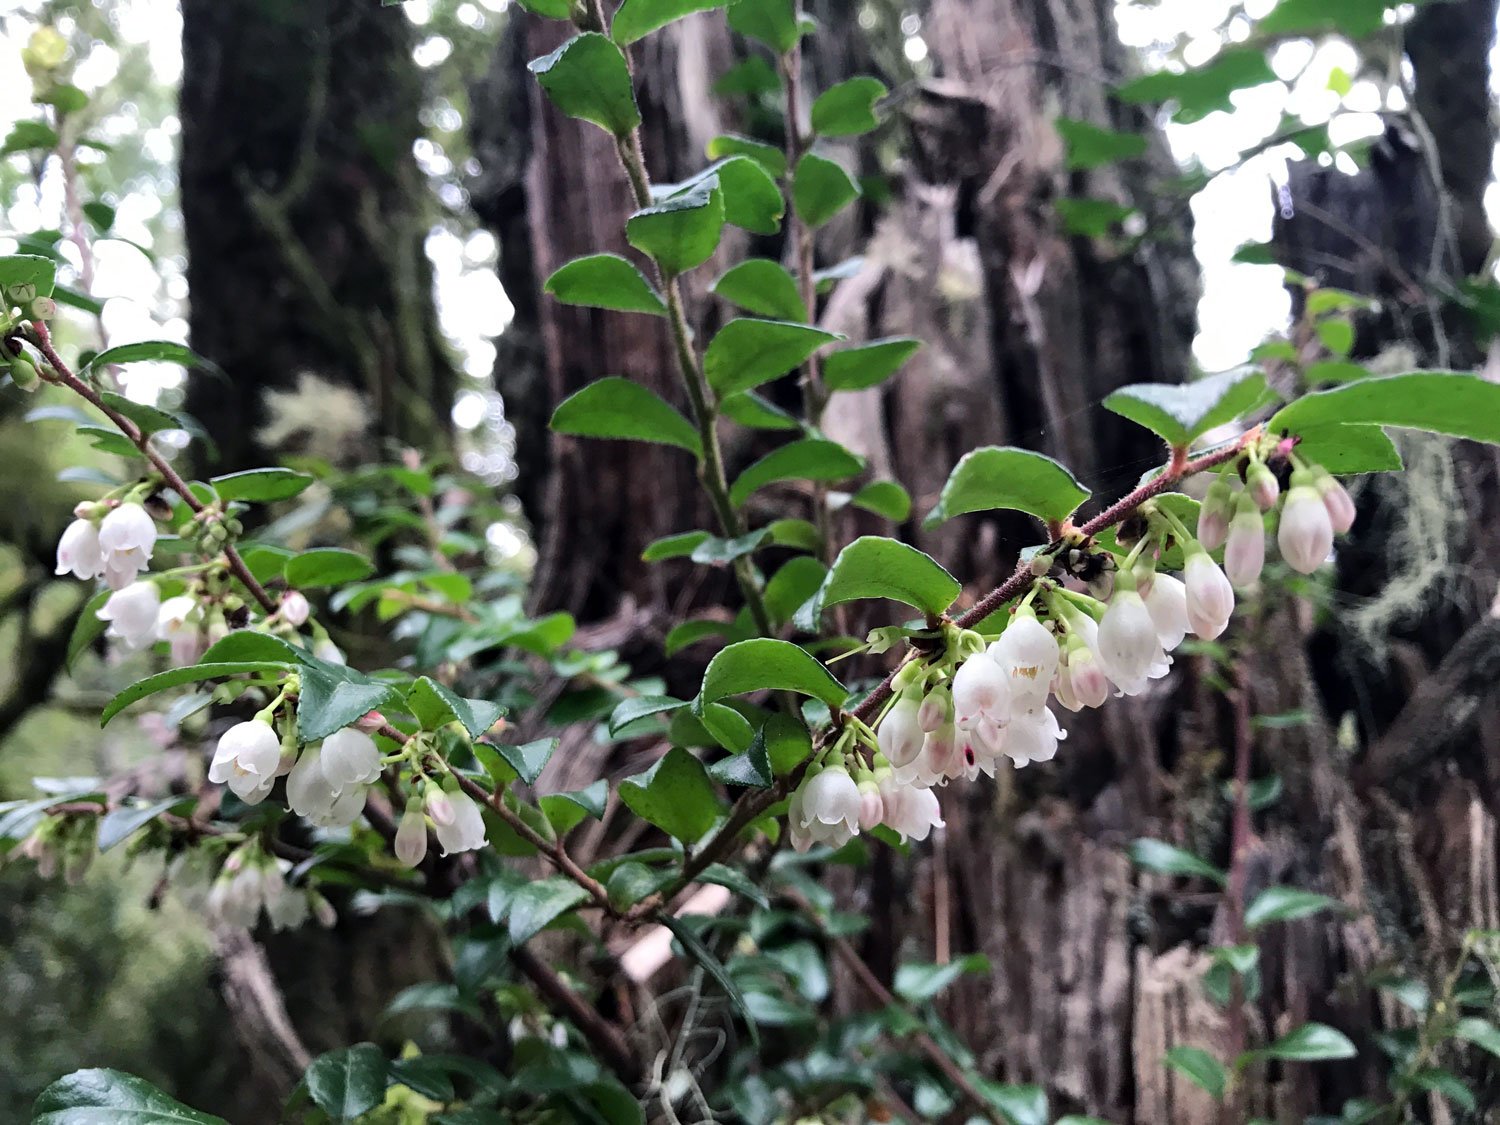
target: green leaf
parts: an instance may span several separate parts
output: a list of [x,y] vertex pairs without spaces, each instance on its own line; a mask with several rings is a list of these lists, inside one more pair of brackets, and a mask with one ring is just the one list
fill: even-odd
[[885,84],[873,77],[855,77],[834,85],[816,98],[811,106],[811,125],[814,133],[830,137],[858,135],[874,129],[880,124],[874,112],[874,104],[888,93]]
[[656,260],[668,274],[678,274],[701,264],[711,256],[719,243],[725,219],[724,200],[717,178],[710,177],[682,193],[634,213],[626,222],[627,239],[632,246]]
[[427,1056],[396,1059],[389,1064],[389,1079],[394,1084],[403,1086],[424,1097],[443,1103],[455,1100],[455,1088],[447,1069],[440,1060]]
[[545,18],[558,19],[570,19],[572,14],[572,0],[517,0],[521,7],[535,14]]
[[661,297],[638,269],[624,258],[614,254],[602,253],[573,260],[558,269],[545,281],[544,290],[566,304],[615,310],[641,312],[656,315],[665,315],[666,307]]
[[698,882],[722,886],[743,897],[763,909],[768,909],[771,903],[763,891],[743,872],[720,863],[713,863],[704,869],[697,878]]
[[[41,255],[21,254],[0,257],[0,293],[16,286],[27,285],[35,286],[37,296],[51,296],[55,283],[56,262],[52,258]],[[112,1071],[106,1072],[83,1071],[79,1073],[118,1073]]]
[[783,321],[738,318],[729,321],[713,338],[704,353],[704,370],[710,385],[722,396],[753,388],[781,376],[798,367],[821,346],[841,337],[810,325]]
[[799,294],[797,284],[788,271],[777,262],[763,258],[751,258],[731,268],[714,283],[710,291],[754,314],[799,323],[807,320],[808,312]]
[[297,496],[315,481],[311,475],[284,468],[262,468],[213,477],[210,482],[221,499],[226,501],[269,502],[286,500]]
[[1466,1017],[1459,1020],[1454,1028],[1454,1036],[1475,1045],[1500,1058],[1500,1028],[1490,1021],[1476,1017]]
[[771,403],[754,391],[743,391],[721,398],[718,410],[723,416],[749,428],[774,431],[800,430],[803,424],[791,413]]
[[1067,233],[1081,237],[1100,238],[1106,236],[1134,212],[1135,208],[1110,199],[1066,197],[1055,200],[1054,205]]
[[632,812],[687,844],[695,843],[709,831],[722,813],[721,802],[702,764],[694,755],[680,747],[673,747],[648,770],[620,782],[618,789],[621,800]]
[[149,405],[136,402],[116,393],[105,391],[99,395],[102,402],[111,409],[134,422],[144,435],[149,435],[167,430],[181,430],[185,428],[182,421],[170,413]]
[[97,837],[98,848],[101,853],[109,850],[175,806],[192,804],[194,798],[174,795],[149,804],[123,805],[110,811],[99,822]]
[[1471,1112],[1477,1109],[1477,1099],[1462,1079],[1452,1072],[1442,1068],[1425,1068],[1407,1076],[1406,1081],[1417,1088],[1436,1092],[1466,1111]]
[[825,608],[855,600],[870,598],[887,598],[913,607],[929,615],[938,615],[951,604],[961,591],[962,585],[938,563],[920,550],[890,538],[866,536],[853,541],[841,551],[818,592],[808,605],[805,620],[799,617],[798,625],[815,632],[818,619]]
[[728,0],[625,0],[614,16],[611,31],[612,38],[622,46],[631,44],[671,22],[693,13],[723,7]]
[[139,680],[114,696],[105,706],[101,715],[101,726],[105,725],[114,717],[133,703],[165,690],[185,684],[249,673],[286,671],[288,666],[280,663],[257,661],[205,664],[174,668]]
[[604,35],[587,31],[571,39],[550,54],[530,62],[528,66],[557,108],[569,116],[588,121],[617,136],[624,136],[642,122],[635,100],[628,65],[619,47]]
[[983,1081],[980,1088],[989,1101],[999,1109],[1009,1125],[1048,1125],[1049,1109],[1046,1093],[1040,1086],[1032,1085],[1021,1086]]
[[690,557],[694,562],[705,565],[721,565],[750,554],[766,541],[768,533],[763,529],[758,529],[733,539],[710,537],[702,541],[693,551]]
[[[753,98],[778,94],[781,89],[781,79],[777,72],[761,54],[753,54],[742,62],[731,67],[714,82],[713,92],[722,97],[740,96]],[[732,26],[734,13],[730,12],[730,21]]]
[[305,743],[318,741],[352,724],[369,712],[389,705],[400,697],[392,685],[371,681],[338,666],[305,664],[300,672],[301,683],[297,706],[298,734]]
[[730,490],[730,501],[738,508],[756,491],[774,482],[793,479],[832,482],[844,480],[861,472],[865,466],[865,460],[838,443],[826,440],[807,438],[792,442],[775,450],[750,466],[734,480]]
[[1316,331],[1320,340],[1331,353],[1339,357],[1347,356],[1353,345],[1355,336],[1354,327],[1347,319],[1337,318],[1322,321],[1316,325]]
[[779,232],[785,209],[785,200],[775,180],[760,162],[750,156],[731,156],[710,166],[703,175],[710,174],[718,178],[723,193],[725,222],[754,233],[770,235]]
[[54,149],[59,143],[58,133],[45,123],[40,121],[16,121],[0,149],[0,157],[19,152],[24,152],[35,149]]
[[861,194],[859,185],[840,164],[813,153],[807,153],[798,162],[793,179],[792,200],[797,213],[810,228],[821,227]]
[[895,523],[904,522],[910,515],[912,503],[909,493],[899,484],[893,481],[874,481],[864,486],[853,495],[850,501],[854,506],[881,516]]
[[487,732],[506,712],[504,707],[487,700],[460,697],[449,688],[427,677],[421,677],[407,691],[406,704],[425,730],[435,730],[457,720],[473,739]]
[[958,515],[985,510],[1002,509],[1026,512],[1045,521],[1061,521],[1071,514],[1090,494],[1063,465],[1044,455],[1018,448],[990,446],[976,449],[965,455],[954,468],[943,488],[937,504],[925,519],[924,526],[930,528]]
[[841,391],[860,390],[875,386],[891,376],[923,346],[920,340],[908,337],[892,337],[834,351],[824,359],[822,374],[824,382],[830,390]]
[[[725,992],[727,997],[746,1022],[754,1046],[759,1047],[759,1031],[744,996],[722,963],[700,939],[683,917],[667,916],[661,921],[669,928],[690,958],[702,968]],[[748,0],[739,0],[740,5]]]
[[610,904],[617,910],[626,910],[670,882],[673,876],[670,871],[653,869],[633,860],[622,863],[608,874],[606,885],[606,891]]
[[608,724],[609,734],[614,735],[624,728],[646,717],[673,711],[687,705],[686,701],[667,696],[645,695],[624,699],[612,711]]
[[1108,409],[1134,421],[1162,437],[1172,447],[1185,447],[1208,430],[1232,421],[1255,407],[1266,394],[1264,374],[1250,369],[1240,369],[1206,377],[1187,384],[1136,384],[1119,389],[1104,399],[1103,405]]
[[697,546],[709,538],[710,534],[706,531],[697,530],[667,536],[654,541],[646,547],[641,556],[643,561],[653,562],[673,558],[689,556]]
[[1313,1061],[1351,1058],[1356,1056],[1357,1052],[1354,1045],[1342,1032],[1321,1023],[1309,1022],[1280,1037],[1268,1047],[1256,1054],[1287,1061]]
[[1227,886],[1227,877],[1222,870],[1188,851],[1155,839],[1139,838],[1129,846],[1130,859],[1138,866],[1151,871],[1164,874],[1205,877],[1221,886]]
[[1055,128],[1066,146],[1068,170],[1084,170],[1100,167],[1119,160],[1136,158],[1145,155],[1148,149],[1148,142],[1144,134],[1132,132],[1122,132],[1096,125],[1090,122],[1060,116],[1054,121]]
[[1347,475],[1386,471],[1400,471],[1403,467],[1403,461],[1399,451],[1384,430],[1376,425],[1353,425],[1326,424],[1309,426],[1301,431],[1297,451],[1299,456],[1311,463],[1318,464],[1334,475]]
[[374,1043],[360,1043],[352,1046],[331,1051],[314,1060],[307,1070],[304,1080],[312,1100],[331,1117],[338,1121],[349,1121],[374,1108],[384,1100],[388,1069],[384,1053]]
[[[747,156],[761,164],[764,169],[778,180],[785,175],[787,167],[785,155],[782,149],[750,138],[734,134],[716,136],[706,147],[706,154],[712,161],[735,155]],[[778,84],[773,72],[772,77],[772,87],[776,88]],[[753,61],[760,61],[759,56]]]
[[1171,100],[1178,102],[1177,121],[1186,122],[1200,119],[1216,109],[1232,110],[1230,96],[1235,90],[1277,81],[1263,50],[1259,45],[1225,48],[1204,66],[1182,73],[1163,71],[1142,76],[1120,87],[1116,96],[1128,103],[1153,103]]
[[307,589],[345,584],[364,580],[374,574],[375,568],[369,560],[354,552],[338,548],[320,548],[300,553],[286,562],[284,570],[285,580],[293,587]]
[[1444,372],[1416,372],[1363,380],[1303,396],[1280,410],[1267,424],[1270,431],[1297,434],[1309,426],[1362,424],[1414,429],[1500,445],[1500,385],[1471,374]]
[[525,744],[493,744],[492,748],[498,752],[503,761],[516,776],[529,785],[534,784],[559,744],[559,738],[542,738]]
[[747,752],[753,743],[755,730],[748,719],[739,710],[721,703],[701,703],[700,709],[694,714],[683,712],[674,717],[674,725],[668,732],[671,740],[682,742],[687,740],[679,738],[676,724],[686,718],[695,718],[713,743],[735,754]]
[[792,547],[815,554],[820,548],[821,538],[817,528],[809,521],[801,519],[780,519],[767,525],[772,545]]
[[1249,905],[1245,915],[1245,925],[1252,930],[1269,923],[1299,919],[1326,910],[1339,908],[1340,902],[1325,895],[1289,887],[1273,886],[1261,891]]
[[761,789],[769,788],[775,778],[770,758],[766,730],[764,726],[757,730],[749,747],[743,752],[721,760],[709,766],[707,772],[715,780],[722,784]]
[[849,694],[827,669],[805,650],[789,642],[768,638],[755,638],[727,646],[711,660],[705,672],[699,700],[705,703],[731,696],[759,690],[790,690],[819,699],[831,708],[840,707]]
[[1385,11],[1390,5],[1388,0],[1283,0],[1275,8],[1260,19],[1256,30],[1265,35],[1292,35],[1323,32],[1336,32],[1354,39],[1364,38],[1383,28]]
[[588,892],[570,879],[559,875],[530,882],[516,891],[510,901],[508,929],[511,941],[517,945],[523,944],[564,913],[588,899]]
[[897,966],[892,991],[910,1004],[921,1004],[932,1000],[965,973],[983,974],[989,972],[990,962],[981,954],[972,954],[944,964],[907,962]]
[[564,835],[586,818],[603,819],[609,791],[607,779],[600,778],[584,789],[547,795],[540,798],[538,803],[558,834]]
[[729,26],[740,34],[764,44],[777,54],[784,54],[797,44],[804,30],[798,20],[796,0],[733,0],[727,12]]
[[1163,1060],[1165,1065],[1177,1071],[1196,1085],[1207,1092],[1216,1100],[1222,1100],[1227,1080],[1227,1073],[1223,1065],[1209,1053],[1199,1048],[1187,1046],[1178,1046],[1168,1051]]
[[647,387],[620,376],[609,376],[585,386],[559,404],[549,424],[556,432],[586,437],[630,439],[677,446],[701,457],[702,447],[696,429],[687,418]]
[[708,620],[690,620],[679,624],[670,631],[664,640],[664,652],[667,657],[671,657],[686,647],[712,637],[722,637],[730,634],[733,628],[727,622]]
[[1345,360],[1328,360],[1307,365],[1304,375],[1306,382],[1311,385],[1336,384],[1349,382],[1372,377],[1373,373],[1361,364]]
[[76,1071],[57,1080],[43,1090],[32,1107],[31,1125],[228,1125],[222,1118],[193,1110],[172,1098],[141,1078],[114,1069],[89,1069]]
[[66,659],[66,666],[71,669],[78,656],[106,631],[107,623],[100,620],[97,614],[113,592],[106,588],[98,591],[89,598],[80,609],[69,638]]
[[169,341],[144,341],[110,348],[95,354],[83,368],[84,373],[110,366],[142,361],[155,361],[173,363],[189,367],[203,365],[204,361],[185,345]]
[[[829,570],[819,559],[807,556],[798,556],[789,560],[780,568],[766,585],[764,597],[766,608],[774,626],[778,628],[792,617],[794,613],[818,591]],[[747,634],[752,632],[747,612],[745,620]]]

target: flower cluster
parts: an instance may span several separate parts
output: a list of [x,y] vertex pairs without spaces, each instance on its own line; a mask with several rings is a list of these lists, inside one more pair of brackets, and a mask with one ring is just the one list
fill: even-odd
[[56,575],[70,574],[85,580],[102,577],[112,590],[121,591],[149,568],[157,538],[156,522],[140,503],[130,501],[112,505],[108,502],[81,504],[75,511],[75,519],[64,531],[57,549]]

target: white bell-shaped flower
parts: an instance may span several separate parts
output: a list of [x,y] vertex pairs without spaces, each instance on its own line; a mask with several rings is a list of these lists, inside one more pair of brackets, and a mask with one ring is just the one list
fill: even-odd
[[427,825],[421,800],[414,798],[408,802],[395,836],[394,851],[399,863],[409,868],[415,868],[423,862],[427,853],[428,841]]
[[1328,510],[1316,488],[1309,485],[1295,483],[1295,477],[1283,509],[1278,530],[1278,545],[1285,562],[1299,573],[1310,574],[1317,570],[1332,552],[1334,532]]
[[156,523],[139,503],[126,503],[118,506],[105,515],[99,527],[99,541],[105,577],[112,588],[120,589],[134,580],[137,574],[146,570],[152,557],[157,537]]
[[1059,647],[1056,639],[1028,608],[1017,612],[999,638],[989,649],[990,656],[1006,675],[1010,690],[1012,714],[1032,711],[1044,706],[1059,660]]
[[828,825],[842,823],[852,832],[858,831],[861,797],[858,787],[848,772],[841,766],[830,766],[820,771],[805,783],[803,802],[803,814],[810,827],[814,822]]
[[925,841],[934,827],[944,827],[937,795],[929,788],[900,787],[893,784],[885,792],[886,813],[884,823],[901,836],[903,842],[907,840]]
[[274,782],[281,757],[281,744],[270,722],[256,719],[239,723],[225,731],[218,743],[208,773],[209,781],[226,784],[241,799],[252,804],[264,799]]
[[1019,769],[1033,762],[1043,762],[1051,760],[1055,755],[1059,740],[1066,739],[1066,732],[1062,729],[1050,708],[1043,707],[1037,711],[1014,719],[1007,729],[1004,751]]
[[454,790],[448,796],[454,814],[452,823],[446,826],[436,825],[435,832],[445,855],[474,850],[483,847],[486,842],[486,830],[481,812],[477,804],[466,793]]
[[326,776],[321,765],[321,749],[317,746],[310,746],[304,749],[287,775],[286,790],[287,803],[293,812],[310,819],[326,815],[340,795],[341,787],[333,785]]
[[148,646],[157,639],[157,621],[161,603],[158,589],[153,582],[134,582],[112,593],[97,613],[98,619],[109,623],[107,636],[118,640],[127,648],[133,650]]
[[1230,581],[1204,550],[1190,552],[1185,568],[1185,582],[1188,619],[1193,632],[1202,639],[1211,640],[1221,635],[1227,627],[1233,612],[1235,601]]
[[1056,694],[1059,702],[1072,711],[1077,712],[1084,708],[1096,708],[1102,705],[1109,696],[1109,681],[1094,651],[1081,641],[1076,640],[1067,648],[1065,664],[1059,669]]
[[372,782],[379,778],[382,769],[378,747],[370,736],[352,727],[345,727],[322,741],[321,768],[330,783],[339,790],[348,785]]
[[283,886],[280,892],[265,901],[265,910],[272,929],[278,932],[301,928],[309,918],[311,911],[306,893],[303,889]]
[[877,741],[881,752],[894,767],[909,764],[920,752],[923,744],[924,732],[920,724],[920,704],[909,696],[903,695],[882,719],[877,730]]
[[967,768],[965,751],[968,741],[959,739],[957,730],[951,722],[926,735],[920,754],[909,763],[894,770],[894,775],[900,784],[929,787],[963,775]]
[[1234,516],[1225,548],[1225,573],[1232,585],[1242,588],[1251,586],[1258,581],[1265,563],[1265,531],[1263,517],[1253,503],[1241,506]]
[[70,523],[61,536],[58,544],[55,573],[60,576],[71,573],[77,578],[86,580],[98,577],[104,573],[104,562],[98,527],[90,520],[79,518]]
[[[1147,675],[1148,671],[1161,657],[1162,649],[1155,623],[1145,603],[1132,585],[1120,580],[1099,628],[1099,652],[1106,674],[1117,683],[1135,681]],[[1162,576],[1158,576],[1156,585],[1160,585]]]
[[1009,678],[998,662],[986,651],[971,656],[960,665],[953,678],[952,695],[955,722],[960,730],[970,731],[983,717],[997,723],[1009,721],[1011,705],[1011,688]]
[[803,788],[799,786],[791,795],[788,807],[788,824],[789,840],[795,851],[805,853],[816,843],[806,818],[803,797]]
[[341,789],[334,801],[326,808],[317,810],[307,816],[310,822],[321,827],[333,829],[349,827],[357,820],[364,810],[368,794],[369,786],[362,784],[351,784]]
[[162,601],[156,620],[156,638],[169,643],[173,663],[179,666],[195,663],[206,648],[206,640],[201,627],[201,610],[197,599],[185,594]]
[[1169,652],[1180,645],[1190,628],[1186,585],[1173,575],[1156,574],[1151,583],[1150,590],[1143,598],[1158,636],[1158,641],[1162,649]]
[[292,590],[283,594],[279,606],[279,612],[282,620],[296,628],[300,628],[309,619],[311,608],[308,599],[300,591]]

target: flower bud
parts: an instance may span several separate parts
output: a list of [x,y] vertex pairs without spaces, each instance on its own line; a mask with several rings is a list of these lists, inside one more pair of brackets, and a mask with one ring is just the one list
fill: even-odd
[[1278,531],[1278,543],[1282,556],[1293,569],[1303,574],[1312,574],[1327,559],[1332,549],[1334,532],[1329,513],[1317,489],[1309,484],[1297,481],[1300,474],[1294,474],[1293,484],[1284,507]]
[[1192,553],[1187,560],[1185,570],[1186,606],[1190,625],[1195,635],[1207,640],[1215,639],[1223,633],[1233,613],[1235,599],[1230,581],[1204,550],[1199,550]]
[[28,393],[34,392],[40,386],[40,377],[28,357],[24,355],[17,355],[11,359],[9,368],[12,379],[17,388]]
[[359,718],[354,724],[355,729],[373,735],[381,730],[386,724],[386,717],[379,710],[372,710]]
[[426,813],[439,828],[446,828],[454,825],[456,814],[454,806],[447,793],[437,786],[429,786],[425,794],[425,805]]
[[1277,502],[1280,490],[1275,474],[1263,463],[1255,462],[1250,467],[1247,477],[1247,490],[1251,498],[1262,512],[1270,510]]
[[860,805],[858,821],[861,830],[868,831],[881,823],[885,816],[884,803],[877,783],[872,779],[860,783],[858,787],[860,796]]
[[923,733],[930,733],[947,721],[949,708],[946,692],[938,689],[929,693],[923,698],[918,711],[918,724]]
[[300,591],[290,590],[282,596],[280,604],[280,614],[283,620],[295,628],[299,628],[306,623],[310,615],[311,608],[307,598]]
[[1231,508],[1232,492],[1229,481],[1221,474],[1210,486],[1198,514],[1197,535],[1199,541],[1207,551],[1215,550],[1224,543],[1227,534]]
[[31,301],[25,310],[27,318],[33,321],[45,321],[54,318],[57,313],[57,304],[51,297],[39,296]]
[[1316,472],[1316,486],[1329,516],[1331,525],[1335,533],[1341,534],[1346,533],[1351,529],[1357,514],[1352,499],[1345,488],[1330,474],[1320,468]]
[[398,861],[407,867],[413,868],[421,864],[426,854],[428,842],[426,821],[423,811],[423,802],[414,796],[408,802],[395,836],[394,849]]
[[1239,504],[1231,525],[1225,549],[1225,571],[1230,582],[1236,587],[1249,587],[1257,581],[1263,568],[1265,557],[1265,530],[1262,514],[1254,501],[1246,499]]
[[912,761],[921,750],[924,733],[919,722],[919,704],[909,696],[903,695],[880,722],[877,732],[877,739],[880,751],[893,766],[903,766]]

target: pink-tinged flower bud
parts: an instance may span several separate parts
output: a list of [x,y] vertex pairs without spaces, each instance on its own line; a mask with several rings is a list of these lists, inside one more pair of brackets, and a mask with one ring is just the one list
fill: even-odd
[[1190,625],[1194,633],[1201,638],[1209,640],[1217,638],[1225,630],[1232,615],[1235,601],[1232,587],[1228,579],[1206,552],[1200,550],[1192,553],[1187,560],[1184,581],[1187,598],[1187,611]]
[[407,867],[413,868],[421,864],[426,855],[428,843],[428,835],[422,800],[414,797],[408,802],[395,836],[394,849],[398,861]]
[[1158,640],[1164,651],[1171,651],[1181,644],[1190,628],[1190,623],[1187,610],[1187,593],[1183,582],[1173,575],[1159,574],[1154,577],[1149,594],[1143,595],[1146,606],[1157,632]]
[[450,827],[455,823],[456,813],[453,804],[448,795],[441,789],[435,786],[430,786],[427,791],[425,797],[425,803],[426,813],[438,827]]
[[1247,502],[1240,505],[1232,522],[1225,549],[1225,572],[1230,582],[1236,587],[1249,587],[1257,581],[1263,568],[1265,559],[1265,531],[1263,517],[1254,503]]
[[880,751],[893,766],[902,766],[911,762],[922,749],[923,733],[919,723],[919,704],[909,696],[903,696],[882,719],[877,730],[877,739]]
[[1198,539],[1205,549],[1211,551],[1222,545],[1227,535],[1232,499],[1232,490],[1228,481],[1222,474],[1213,481],[1198,512],[1197,535]]
[[1323,470],[1319,470],[1316,480],[1316,486],[1329,516],[1331,525],[1335,533],[1342,534],[1347,533],[1352,527],[1357,514],[1353,500],[1343,486],[1334,477]]
[[[1082,644],[1077,644],[1070,650],[1066,669],[1073,700],[1082,707],[1097,708],[1105,702],[1109,693],[1108,679],[1091,649]],[[1070,707],[1076,711],[1078,707]]]
[[322,895],[316,891],[310,891],[308,896],[314,919],[322,928],[331,929],[337,922],[337,914],[331,903]]
[[877,783],[872,779],[859,783],[860,805],[858,820],[861,831],[868,831],[881,823],[885,816],[884,803]]
[[1275,506],[1280,494],[1280,488],[1275,475],[1264,463],[1256,462],[1249,469],[1247,479],[1247,491],[1250,497],[1262,512],[1268,511]]
[[969,730],[984,716],[996,722],[1006,722],[1009,717],[1011,702],[1010,685],[1005,673],[986,651],[971,656],[959,667],[953,678],[952,693],[956,723],[960,729]]
[[948,700],[945,692],[935,689],[923,698],[918,711],[918,724],[923,733],[930,733],[948,720]]
[[372,710],[359,718],[354,724],[355,728],[367,734],[375,734],[385,726],[387,720],[379,710]]
[[306,623],[310,615],[311,609],[310,604],[305,596],[299,591],[293,590],[283,595],[280,604],[280,614],[283,620],[295,628],[299,628]]
[[1293,569],[1303,574],[1312,574],[1328,558],[1333,546],[1333,527],[1327,508],[1315,487],[1294,482],[1284,506],[1278,531],[1278,543],[1282,556]]

